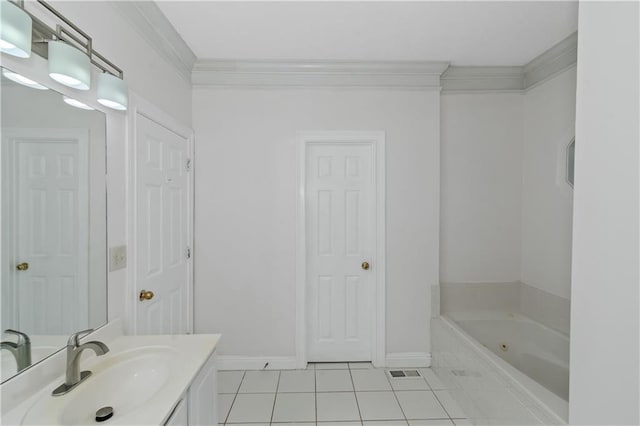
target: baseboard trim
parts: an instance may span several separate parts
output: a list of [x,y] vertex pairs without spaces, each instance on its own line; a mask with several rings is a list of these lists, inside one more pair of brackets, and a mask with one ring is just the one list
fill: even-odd
[[[291,370],[296,369],[296,357],[270,357],[266,356],[262,357],[225,356],[224,356],[218,356],[218,370]],[[264,365],[268,363],[267,367]]]
[[431,366],[431,353],[415,352],[408,352],[406,353],[391,353],[386,355],[386,367],[389,368],[409,367],[416,368],[425,368]]

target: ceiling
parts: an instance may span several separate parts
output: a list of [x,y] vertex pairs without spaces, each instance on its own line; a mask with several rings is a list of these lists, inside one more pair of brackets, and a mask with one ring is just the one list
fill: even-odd
[[268,60],[348,60],[371,61],[448,61],[455,65],[523,65],[577,30],[577,2],[551,1],[538,1],[486,2],[482,1],[452,2],[273,2],[158,1],[158,6],[199,59]]

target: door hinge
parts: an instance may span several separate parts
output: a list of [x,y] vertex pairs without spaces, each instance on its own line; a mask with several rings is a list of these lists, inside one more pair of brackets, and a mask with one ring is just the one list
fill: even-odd
[[191,249],[192,248],[188,247],[186,249],[186,258],[189,259],[191,258]]
[[185,166],[186,172],[191,171],[191,159],[186,159]]

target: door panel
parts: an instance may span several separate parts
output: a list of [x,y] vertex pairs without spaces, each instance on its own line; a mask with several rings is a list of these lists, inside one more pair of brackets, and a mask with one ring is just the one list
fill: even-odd
[[142,115],[137,115],[137,201],[137,241],[136,294],[143,290],[151,291],[155,294],[151,300],[140,301],[136,306],[136,333],[141,334],[182,334],[188,332],[189,298],[189,274],[190,260],[187,255],[188,227],[188,190],[189,186],[187,165],[188,140],[180,136]]
[[375,183],[372,161],[372,146],[368,143],[325,142],[308,144],[306,152],[306,210],[307,260],[307,349],[309,361],[362,361],[371,360],[371,333],[374,317],[375,275],[360,268],[363,261],[373,262],[375,251]]
[[3,139],[3,155],[7,155],[9,180],[15,184],[9,186],[7,199],[11,201],[5,214],[11,225],[7,228],[15,230],[7,251],[9,263],[16,264],[24,262],[30,264],[27,270],[17,271],[14,266],[9,268],[16,302],[13,306],[2,305],[16,312],[17,324],[6,324],[29,334],[68,334],[88,326],[88,308],[86,303],[80,303],[88,298],[88,219],[88,163],[87,134],[80,130],[57,130],[49,132],[38,129],[13,129],[10,136]]

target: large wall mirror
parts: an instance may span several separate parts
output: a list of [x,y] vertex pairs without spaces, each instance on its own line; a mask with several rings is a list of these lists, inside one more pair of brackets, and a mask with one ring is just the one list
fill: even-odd
[[[64,347],[68,336],[74,332],[103,325],[107,321],[106,164],[106,116],[100,111],[83,109],[70,105],[63,95],[43,86],[30,87],[14,82],[16,77],[3,67],[1,82],[1,222],[1,317],[2,343],[0,372],[2,382]],[[30,342],[30,361],[25,363],[26,355],[16,350],[24,337],[7,329],[27,335]]]

